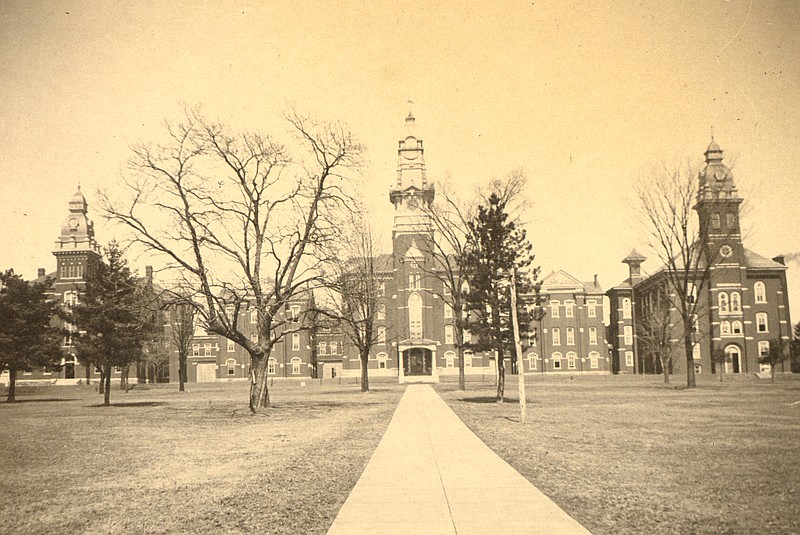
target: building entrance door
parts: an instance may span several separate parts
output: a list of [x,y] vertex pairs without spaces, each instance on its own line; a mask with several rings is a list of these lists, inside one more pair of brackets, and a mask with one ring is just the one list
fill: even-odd
[[409,376],[420,375],[431,375],[432,361],[432,355],[431,351],[423,348],[413,348],[405,351],[404,366],[404,373]]

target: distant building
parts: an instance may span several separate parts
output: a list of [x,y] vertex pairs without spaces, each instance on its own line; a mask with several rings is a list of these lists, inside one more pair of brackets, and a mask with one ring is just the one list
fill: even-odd
[[[707,221],[709,228],[702,231],[711,251],[719,251],[721,261],[711,267],[709,282],[703,292],[690,298],[698,300],[698,314],[694,328],[693,365],[697,373],[717,373],[720,365],[711,356],[724,353],[726,373],[751,373],[769,370],[769,365],[759,364],[759,357],[769,352],[770,340],[778,339],[788,341],[792,337],[785,266],[782,258],[767,259],[744,247],[740,227],[740,207],[742,199],[737,192],[731,171],[723,162],[723,152],[713,139],[705,153],[706,163],[698,178],[700,187],[696,207],[701,221]],[[667,273],[664,266],[648,277],[642,274],[641,267],[646,258],[634,250],[622,261],[629,265],[629,277],[609,290],[610,310],[609,334],[613,358],[612,368],[615,373],[661,373],[661,364],[643,350],[639,341],[645,321],[659,292],[667,291]],[[686,359],[682,344],[679,344],[672,362],[672,373],[685,372]],[[675,326],[673,339],[683,338],[682,324],[678,312],[673,309],[670,324]],[[777,371],[790,371],[788,361]]]

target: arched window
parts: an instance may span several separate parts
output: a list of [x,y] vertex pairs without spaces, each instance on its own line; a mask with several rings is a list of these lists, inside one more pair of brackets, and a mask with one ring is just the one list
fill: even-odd
[[68,291],[63,293],[63,298],[64,306],[67,310],[71,310],[74,306],[78,304],[78,293],[75,291]]
[[379,369],[386,369],[387,365],[387,360],[388,356],[385,352],[381,352],[377,354],[378,366]]
[[754,285],[754,299],[756,303],[766,303],[766,290],[765,283],[761,281],[757,281]]
[[599,368],[599,353],[597,352],[590,352],[589,355],[590,363],[590,368],[595,369]]
[[631,300],[627,297],[622,299],[622,306],[623,318],[631,318],[632,316],[631,304]]
[[446,367],[448,368],[452,368],[454,367],[455,357],[455,353],[452,351],[449,351],[445,352],[444,356],[446,363]]
[[556,369],[561,369],[561,364],[562,354],[559,352],[555,352],[552,354],[552,358],[553,368]]
[[743,326],[742,322],[737,320],[738,321],[733,321],[731,325],[731,330],[732,334],[742,334],[743,330]]
[[729,229],[733,229],[735,226],[735,216],[732,212],[728,212],[727,214],[726,212],[726,224]]
[[731,334],[731,323],[728,321],[722,321],[720,324],[720,331],[721,335],[727,335]]
[[576,367],[577,356],[575,352],[568,352],[567,354],[568,366],[569,369],[575,369]]
[[235,375],[236,369],[236,361],[233,359],[227,359],[226,362],[227,370],[227,374],[230,375]]
[[731,292],[730,297],[730,308],[731,312],[741,312],[741,300],[739,292]]
[[711,215],[712,228],[717,229],[721,228],[721,221],[720,214],[716,212]]
[[409,336],[413,339],[420,339],[423,337],[422,318],[422,300],[418,293],[413,293],[408,300],[409,328]]
[[538,368],[538,358],[539,360],[538,354],[534,353],[529,353],[527,356],[529,371],[537,370]]
[[273,376],[276,372],[276,360],[274,357],[270,357],[268,361],[268,374],[272,374]]
[[301,359],[297,357],[295,357],[291,359],[292,370],[292,374],[296,375],[300,374],[300,371]]
[[724,292],[720,292],[718,295],[718,304],[720,313],[729,313],[729,303],[728,294]]
[[464,364],[465,368],[472,367],[472,362],[474,355],[475,354],[471,351],[464,351]]
[[566,341],[567,345],[574,345],[575,343],[575,329],[572,327],[568,327],[566,331]]
[[409,273],[408,278],[408,288],[413,289],[414,287],[414,275],[413,273]]
[[561,343],[560,330],[559,328],[552,328],[551,332],[552,336],[552,345],[560,345]]

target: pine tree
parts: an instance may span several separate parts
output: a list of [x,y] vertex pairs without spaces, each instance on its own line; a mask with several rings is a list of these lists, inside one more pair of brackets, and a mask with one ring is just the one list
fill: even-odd
[[59,365],[61,358],[60,347],[61,331],[50,323],[57,313],[57,305],[46,297],[53,280],[33,284],[24,280],[11,269],[0,274],[0,372],[8,370],[10,379],[7,402],[15,402],[16,376],[18,371],[44,366],[55,367]]
[[[477,351],[495,350],[498,372],[497,401],[502,402],[504,397],[505,375],[504,357],[507,351],[511,354],[513,363],[515,354],[511,321],[510,277],[512,268],[516,267],[520,275],[517,286],[518,303],[523,304],[522,296],[530,291],[530,281],[535,279],[539,269],[527,270],[532,260],[532,246],[527,240],[525,230],[518,227],[514,221],[510,221],[506,208],[507,202],[496,193],[492,193],[488,199],[488,205],[479,206],[476,216],[468,224],[471,245],[465,257],[465,270],[469,275],[469,291],[466,298],[468,315],[467,326],[474,336],[470,348]],[[518,306],[519,321],[521,329],[529,323],[529,316],[523,306]]]
[[100,263],[95,273],[88,280],[80,303],[74,307],[69,319],[77,328],[79,332],[76,342],[78,353],[81,359],[100,367],[103,379],[104,405],[110,405],[110,380],[114,367],[126,368],[141,357],[143,348],[150,335],[147,306],[142,294],[142,288],[130,270],[117,245],[113,242],[105,251],[105,258]]

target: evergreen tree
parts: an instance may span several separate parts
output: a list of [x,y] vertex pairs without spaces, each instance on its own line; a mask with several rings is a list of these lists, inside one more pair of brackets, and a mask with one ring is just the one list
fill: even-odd
[[0,274],[0,372],[8,370],[10,381],[7,402],[15,402],[16,376],[18,371],[42,366],[55,367],[59,365],[61,357],[60,348],[61,331],[50,323],[57,314],[57,305],[46,297],[53,281],[49,279],[41,283],[32,283],[24,280],[11,269]]
[[[515,355],[510,310],[511,269],[515,267],[518,271],[517,295],[520,306],[523,302],[523,296],[531,290],[530,280],[535,280],[539,269],[527,270],[533,258],[531,245],[527,240],[525,230],[518,227],[514,221],[510,221],[506,210],[507,200],[494,192],[488,197],[488,205],[479,206],[477,215],[468,223],[470,243],[464,262],[469,286],[466,302],[468,316],[466,323],[474,337],[470,347],[477,351],[495,350],[498,372],[497,401],[502,403],[504,395],[505,375],[504,357],[507,351],[511,354],[513,363]],[[519,323],[523,330],[529,323],[529,316],[523,305],[518,307]]]
[[126,369],[134,362],[141,358],[143,348],[150,336],[150,329],[152,322],[148,321],[149,314],[140,284],[131,272],[118,246],[113,242],[105,251],[105,258],[100,263],[96,271],[87,281],[81,303],[75,306],[69,318],[79,331],[76,344],[80,358],[101,368],[105,406],[110,405],[110,380],[114,366]]

